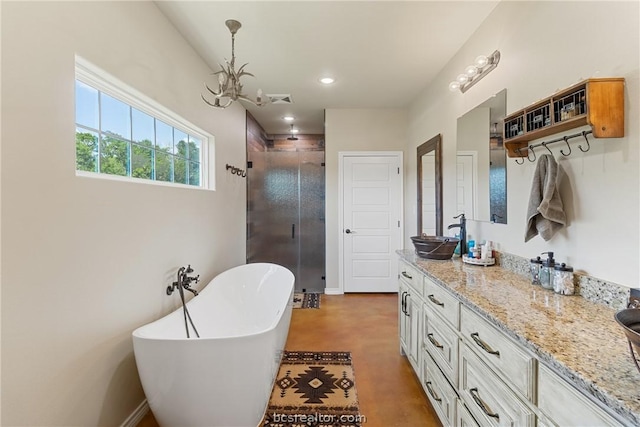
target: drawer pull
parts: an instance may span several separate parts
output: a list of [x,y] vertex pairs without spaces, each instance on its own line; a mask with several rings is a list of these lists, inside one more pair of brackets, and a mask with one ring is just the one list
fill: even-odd
[[430,381],[426,381],[425,384],[426,387],[429,393],[437,403],[442,401],[442,398],[439,398],[435,392],[433,390],[431,386],[432,383]]
[[401,274],[405,277],[409,279],[413,279],[413,277],[409,275],[404,271],[403,270]]
[[444,303],[441,302],[435,298],[433,294],[429,294],[431,295],[428,295],[428,299],[433,303],[440,306],[444,307]]
[[476,342],[476,344],[480,347],[486,352],[493,355],[500,356],[500,352],[492,349],[489,345],[479,338],[479,334],[476,332],[470,335],[472,339]]
[[479,397],[477,388],[473,388],[469,390],[469,391],[471,395],[476,403],[482,410],[487,416],[498,419],[499,421],[499,414],[495,413],[493,413],[484,401]]
[[434,338],[432,333],[428,333],[427,336],[430,342],[436,347],[440,349],[443,349],[443,345],[442,345]]

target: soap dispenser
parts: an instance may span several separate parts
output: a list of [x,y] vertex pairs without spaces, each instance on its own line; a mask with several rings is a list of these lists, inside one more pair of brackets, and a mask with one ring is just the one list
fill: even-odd
[[553,257],[555,252],[544,252],[541,254],[547,254],[548,258],[542,261],[542,266],[541,264],[539,278],[541,286],[546,289],[553,289],[553,273],[555,265],[555,261]]

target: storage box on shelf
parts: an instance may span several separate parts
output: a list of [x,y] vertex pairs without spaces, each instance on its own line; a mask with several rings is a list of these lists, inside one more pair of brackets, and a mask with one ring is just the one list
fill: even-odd
[[591,126],[594,138],[618,138],[624,136],[624,78],[593,78],[581,82],[533,104],[506,117],[504,121],[504,144],[509,157],[519,157],[526,156],[526,148],[530,141],[585,125]]

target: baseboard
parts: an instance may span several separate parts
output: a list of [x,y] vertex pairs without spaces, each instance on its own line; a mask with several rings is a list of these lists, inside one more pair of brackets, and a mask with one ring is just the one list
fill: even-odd
[[149,412],[150,408],[146,399],[134,410],[134,411],[121,425],[120,427],[136,427],[146,415]]
[[341,289],[337,288],[325,288],[324,293],[328,295],[342,295],[343,293],[343,291]]

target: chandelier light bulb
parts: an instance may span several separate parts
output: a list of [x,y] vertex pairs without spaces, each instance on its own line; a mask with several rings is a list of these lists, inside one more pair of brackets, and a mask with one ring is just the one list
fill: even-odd
[[469,79],[467,75],[463,74],[459,74],[456,79],[458,83],[462,84],[466,83]]
[[489,59],[484,55],[480,55],[475,59],[475,63],[476,67],[481,68],[485,67],[489,62]]
[[478,69],[476,66],[472,65],[469,66],[465,68],[465,73],[468,77],[472,77],[476,75],[478,73]]
[[451,81],[449,85],[449,90],[453,92],[454,91],[458,90],[460,88],[460,84],[456,81]]

